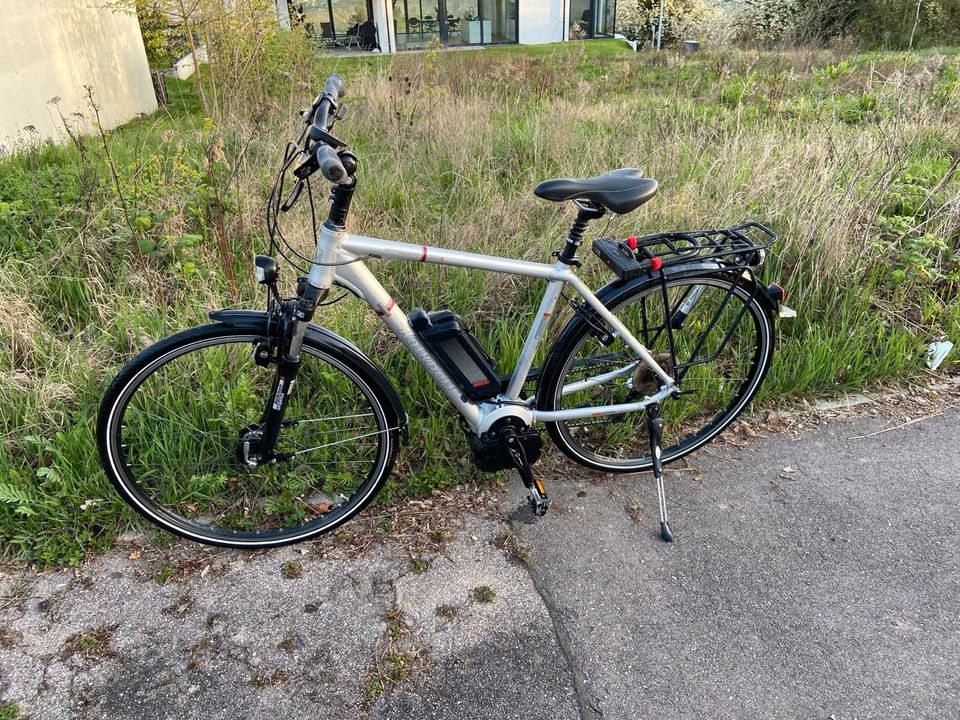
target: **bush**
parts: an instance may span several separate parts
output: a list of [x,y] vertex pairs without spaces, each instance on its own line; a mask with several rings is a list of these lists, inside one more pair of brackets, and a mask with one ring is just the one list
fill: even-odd
[[799,0],[744,0],[734,16],[741,40],[770,44],[785,39],[793,30],[799,4]]
[[769,45],[782,42],[823,45],[835,38],[851,36],[861,45],[903,48],[957,41],[960,37],[960,0],[930,0],[919,4],[897,0],[743,0],[734,16],[740,39]]

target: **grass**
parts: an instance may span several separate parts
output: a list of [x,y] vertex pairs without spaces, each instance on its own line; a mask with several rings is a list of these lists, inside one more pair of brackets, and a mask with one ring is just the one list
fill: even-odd
[[[348,80],[350,116],[336,129],[362,159],[351,227],[354,232],[543,261],[560,245],[571,216],[569,208],[538,201],[529,190],[539,181],[554,176],[583,176],[622,166],[639,166],[662,183],[659,196],[634,214],[602,220],[588,237],[732,224],[748,217],[772,225],[782,237],[765,277],[782,281],[799,318],[779,324],[779,344],[760,401],[842,391],[874,379],[904,377],[921,369],[925,345],[939,336],[960,338],[957,165],[960,154],[960,65],[956,52],[848,54],[807,50],[774,53],[722,50],[690,56],[630,52],[614,41],[372,58],[320,58],[311,77],[338,69]],[[295,112],[315,91],[298,76],[269,84],[275,94],[233,109],[228,117],[203,118],[191,83],[170,82],[171,107],[109,133],[106,150],[95,136],[57,147],[26,139],[22,152],[0,158],[0,536],[5,554],[45,564],[72,563],[111,544],[120,531],[138,522],[102,476],[93,439],[96,407],[104,387],[125,360],[162,336],[203,321],[207,310],[226,305],[262,305],[248,267],[251,253],[265,250],[262,210],[283,144],[298,129]],[[357,300],[324,308],[317,320],[358,343],[392,378],[411,417],[411,444],[402,454],[383,499],[419,494],[470,477],[466,445],[441,394]],[[541,289],[534,281],[435,266],[373,263],[402,307],[451,308],[462,314],[502,368],[512,368]],[[307,215],[290,213],[284,232],[304,253],[311,247]],[[610,280],[602,265],[585,252],[584,278],[595,287]],[[284,269],[288,290],[298,273]]]

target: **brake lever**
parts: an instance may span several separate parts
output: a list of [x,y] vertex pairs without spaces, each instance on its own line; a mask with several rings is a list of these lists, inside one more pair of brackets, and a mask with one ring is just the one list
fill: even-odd
[[298,179],[299,183],[304,181],[319,169],[319,163],[314,152],[309,152],[306,160],[293,170],[293,175]]

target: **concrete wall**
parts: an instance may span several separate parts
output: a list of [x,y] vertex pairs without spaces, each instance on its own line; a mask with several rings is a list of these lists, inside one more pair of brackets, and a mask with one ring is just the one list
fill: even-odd
[[87,132],[91,129],[88,119],[92,114],[85,96],[84,85],[91,85],[104,127],[112,128],[142,113],[153,112],[157,106],[137,20],[134,15],[107,10],[105,0],[0,0],[0,142],[10,147],[20,137],[26,138],[23,127],[33,125],[41,137],[66,140],[56,109],[47,102],[56,96],[60,98],[60,109],[68,116],[74,112],[84,113]]
[[519,35],[518,39],[520,44],[536,44],[562,41],[567,39],[565,30],[567,26],[566,17],[568,0],[519,0]]

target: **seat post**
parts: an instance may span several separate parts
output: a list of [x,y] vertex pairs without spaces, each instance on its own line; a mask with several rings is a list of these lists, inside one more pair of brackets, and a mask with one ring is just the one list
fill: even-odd
[[565,247],[558,256],[559,261],[569,265],[575,264],[577,251],[583,241],[584,233],[589,221],[602,217],[606,211],[604,207],[585,201],[578,200],[574,202],[578,208],[577,216],[569,232]]

